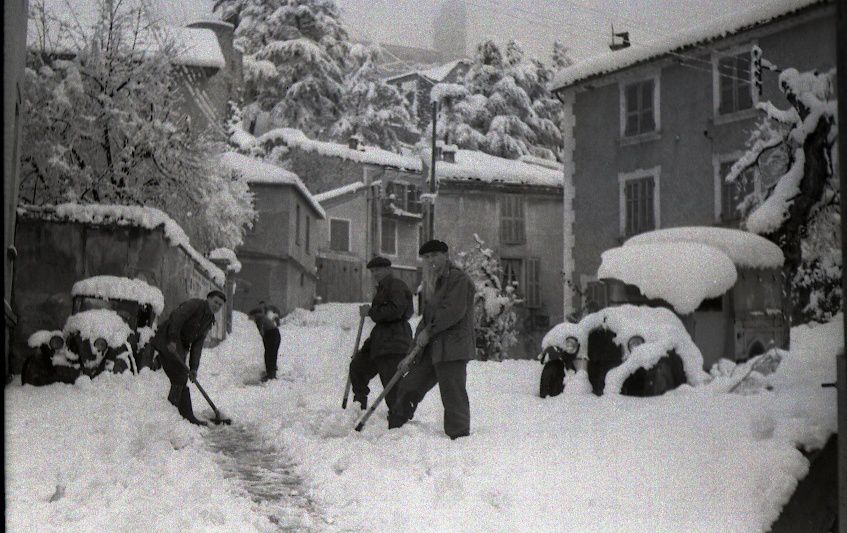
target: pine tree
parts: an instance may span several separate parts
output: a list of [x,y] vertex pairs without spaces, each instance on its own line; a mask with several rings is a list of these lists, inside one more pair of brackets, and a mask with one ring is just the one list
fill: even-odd
[[327,138],[330,128],[341,115],[342,84],[349,51],[348,35],[340,19],[340,12],[333,0],[218,0],[214,8],[220,11],[224,20],[236,24],[235,43],[244,53],[245,95],[245,115],[248,119],[259,111],[270,111],[276,125],[300,129],[312,137]]
[[553,44],[553,50],[551,58],[551,66],[556,71],[573,65],[573,61],[570,56],[570,49],[565,46],[561,41],[557,40]]
[[366,144],[375,145],[388,150],[399,150],[401,144],[397,133],[420,134],[409,111],[407,102],[395,87],[386,83],[380,78],[377,66],[379,59],[380,49],[374,46],[354,45],[351,50],[352,67],[345,78],[344,91],[341,103],[343,114],[333,126],[332,134],[335,139],[344,141],[353,135],[359,135]]
[[474,313],[477,359],[501,361],[508,353],[508,349],[517,343],[517,331],[518,319],[514,308],[520,301],[516,295],[514,286],[508,285],[504,287],[501,282],[502,276],[502,269],[492,250],[484,247],[484,242],[474,233],[474,248],[468,252],[459,252],[455,263],[470,276],[476,287]]
[[147,32],[155,31],[137,6],[102,0],[95,28],[73,28],[54,20],[42,3],[33,4],[32,21],[41,35],[66,32],[79,47],[65,52],[71,59],[63,59],[44,49],[31,51],[27,58],[20,193],[21,202],[40,204],[67,202],[154,206],[163,210],[183,226],[197,248],[204,249],[221,246],[233,247],[240,243],[245,229],[256,215],[245,183],[218,174],[214,163],[218,149],[208,138],[191,133],[183,105],[181,83],[172,66],[175,49],[165,42],[157,52],[141,49],[138,44],[158,40]]
[[508,42],[503,53],[493,41],[486,41],[479,45],[473,62],[459,89],[453,84],[439,84],[433,89],[432,98],[440,104],[438,135],[461,148],[478,149],[490,154],[515,160],[523,155],[531,155],[555,160],[562,140],[558,124],[562,109],[561,103],[553,97],[547,88],[553,74],[541,61],[527,59],[519,44],[514,41]]
[[[766,237],[781,247],[785,256],[785,292],[792,297],[794,323],[829,319],[841,307],[840,192],[836,169],[837,129],[835,125],[837,108],[834,91],[835,70],[822,74],[788,68],[779,75],[780,87],[789,105],[788,109],[778,109],[771,101],[758,104],[764,116],[748,141],[748,150],[733,166],[725,181],[730,183],[748,179],[754,180],[753,190],[740,205],[748,230]],[[769,172],[744,173],[748,168],[761,167],[765,159],[785,162],[772,184],[763,179]]]

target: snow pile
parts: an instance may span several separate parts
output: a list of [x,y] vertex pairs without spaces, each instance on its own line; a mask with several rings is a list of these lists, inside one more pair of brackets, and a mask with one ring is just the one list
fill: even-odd
[[292,185],[298,190],[321,217],[325,218],[325,212],[299,177],[293,173],[273,164],[265,162],[259,159],[234,152],[226,152],[221,157],[221,162],[233,171],[239,173],[248,183],[281,184]]
[[51,221],[76,222],[85,224],[102,225],[114,224],[118,226],[133,226],[152,230],[162,226],[165,237],[172,246],[181,246],[220,287],[225,284],[225,274],[189,244],[189,238],[178,224],[164,212],[152,207],[131,206],[112,204],[85,204],[65,203],[53,206],[49,205],[42,206],[24,205],[18,207],[17,212],[18,216]]
[[[671,304],[677,312],[684,315],[694,312],[704,300],[722,295],[734,285],[737,279],[737,271],[732,261],[726,254],[711,246],[686,242],[658,242],[649,244],[627,245],[603,252],[597,274],[598,279],[612,278],[634,285],[648,298],[659,298]],[[658,270],[662,275],[655,275]]]
[[89,340],[93,342],[100,338],[105,339],[109,347],[118,348],[126,343],[132,331],[126,323],[116,312],[106,309],[93,309],[72,315],[67,320],[63,330],[67,337],[78,332],[83,340]]
[[78,281],[73,286],[71,292],[72,296],[92,296],[108,300],[112,299],[136,301],[143,305],[151,305],[155,314],[160,315],[164,308],[164,297],[161,290],[139,279],[132,279],[121,277],[102,275]]
[[63,337],[62,331],[56,330],[52,331],[46,330],[39,330],[30,335],[27,341],[27,345],[31,348],[36,348],[49,343],[50,339],[55,336]]
[[238,260],[234,251],[228,248],[219,248],[212,250],[209,254],[209,259],[214,260],[222,260],[227,262],[227,271],[235,273],[240,272],[242,265],[240,261]]
[[736,229],[714,227],[692,226],[661,229],[639,234],[627,240],[624,246],[666,242],[674,243],[685,242],[704,244],[716,248],[726,254],[737,267],[744,267],[758,269],[781,268],[784,262],[784,256],[781,250],[777,245],[755,233]]
[[773,0],[740,12],[734,11],[722,17],[705,24],[699,24],[652,43],[632,47],[592,57],[561,70],[555,75],[551,85],[551,90],[558,90],[575,84],[586,79],[622,69],[658,57],[675,52],[681,52],[698,45],[704,44],[789,14],[815,4],[824,4],[824,0]]

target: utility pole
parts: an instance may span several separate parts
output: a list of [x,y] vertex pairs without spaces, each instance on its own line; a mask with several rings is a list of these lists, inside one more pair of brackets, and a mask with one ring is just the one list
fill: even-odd
[[431,121],[432,125],[431,146],[431,156],[429,182],[429,190],[430,198],[427,204],[427,215],[425,232],[425,240],[430,240],[435,237],[434,232],[435,199],[436,185],[436,162],[437,158],[436,149],[437,137],[436,133],[437,119],[437,112],[438,104],[434,100],[431,104]]
[[[837,3],[836,39],[837,93],[838,109],[838,150],[841,198],[840,199],[842,242],[842,265],[844,256],[844,250],[847,245],[847,220],[844,215],[847,204],[844,194],[847,189],[847,6],[843,0]],[[847,361],[843,347],[837,358],[837,407],[838,457],[838,525],[839,533],[847,533]],[[847,314],[844,299],[847,295],[847,282],[842,276],[842,310],[844,317],[844,325],[847,326]],[[847,327],[845,327],[845,342],[842,346],[847,346]]]

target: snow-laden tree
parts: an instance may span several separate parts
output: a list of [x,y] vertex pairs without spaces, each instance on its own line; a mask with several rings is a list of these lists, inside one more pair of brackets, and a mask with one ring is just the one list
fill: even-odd
[[553,49],[551,59],[551,65],[555,72],[556,71],[570,66],[574,63],[570,55],[570,49],[564,45],[561,41],[555,40],[553,44]]
[[349,52],[349,38],[340,18],[340,11],[333,0],[218,0],[213,8],[220,11],[223,19],[236,25],[234,45],[244,52],[243,58],[245,85],[245,118],[249,119],[260,111],[269,111],[276,125],[300,129],[312,138],[327,138],[331,127],[341,115],[341,102],[343,94],[343,79]]
[[559,124],[562,108],[561,103],[547,89],[553,74],[541,61],[527,58],[518,43],[510,41],[503,52],[492,40],[480,44],[462,84],[439,84],[432,91],[431,98],[440,104],[438,135],[461,148],[476,149],[504,158],[515,159],[523,155],[531,155],[555,160],[562,139]]
[[513,285],[502,286],[502,267],[491,249],[485,247],[485,243],[475,233],[474,237],[475,243],[472,250],[458,253],[456,260],[457,266],[463,269],[472,279],[476,288],[474,308],[477,359],[500,361],[517,342],[518,318],[514,308],[519,302]]
[[359,135],[366,144],[378,146],[385,149],[399,151],[398,131],[410,134],[419,134],[406,100],[395,87],[384,82],[377,69],[381,51],[380,47],[356,44],[351,47],[351,67],[345,78],[341,108],[343,113],[333,126],[332,137],[337,140],[345,141],[353,135]]
[[[238,246],[255,213],[246,184],[219,174],[215,162],[219,149],[211,140],[190,131],[190,121],[184,110],[180,76],[175,71],[172,60],[176,51],[172,45],[149,33],[156,30],[136,4],[100,0],[98,19],[94,28],[75,27],[58,19],[39,2],[32,4],[31,19],[46,48],[32,49],[26,59],[20,201],[36,204],[68,202],[155,206],[166,212],[184,227],[197,249]],[[64,34],[60,53],[49,39]]]
[[[747,151],[733,166],[726,178],[727,183],[747,179],[754,180],[752,193],[748,194],[740,206],[748,230],[766,237],[780,246],[785,255],[786,294],[791,296],[794,323],[811,320],[827,320],[841,308],[841,276],[840,189],[837,174],[837,105],[834,92],[835,70],[826,73],[802,72],[790,67],[779,74],[779,86],[789,106],[782,110],[771,102],[758,103],[763,117],[749,139]],[[773,167],[780,168],[773,180]],[[750,173],[744,171],[755,167],[759,171]]]

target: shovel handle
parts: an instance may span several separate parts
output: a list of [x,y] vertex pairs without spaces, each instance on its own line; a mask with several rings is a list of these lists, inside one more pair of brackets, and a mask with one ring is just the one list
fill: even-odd
[[[211,399],[200,384],[195,378],[193,381],[191,380],[209,404],[215,413],[216,419],[220,420],[221,416],[219,411]],[[190,369],[186,363],[178,357],[172,357],[172,359],[176,360],[184,369],[190,373]],[[171,354],[172,356],[175,354]]]
[[[367,421],[386,396],[407,371],[411,365],[411,364],[399,366],[393,377],[391,379],[385,386],[383,390],[377,398],[364,414],[355,427],[356,432],[361,432]],[[413,361],[420,351],[420,347],[415,345],[406,357],[406,359]]]
[[[358,351],[364,324],[365,317],[361,315],[356,338],[351,357],[351,361],[355,356]],[[348,367],[347,379],[342,404],[342,408],[346,409],[351,388],[351,376]]]

